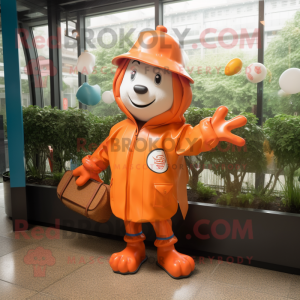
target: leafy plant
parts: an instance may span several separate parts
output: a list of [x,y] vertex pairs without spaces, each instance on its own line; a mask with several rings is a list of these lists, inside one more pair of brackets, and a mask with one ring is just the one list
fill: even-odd
[[298,180],[293,180],[295,181],[291,182],[288,180],[286,180],[286,182],[283,188],[284,193],[284,197],[282,200],[282,202],[285,206],[292,207],[299,209],[300,207],[300,184]]
[[220,204],[231,205],[231,204],[233,197],[232,193],[226,193],[222,194],[217,200],[216,203]]
[[291,187],[294,183],[295,172],[300,168],[300,116],[294,116],[281,114],[267,120],[264,125],[264,131],[269,142],[270,150],[274,152],[278,169],[278,176],[283,171],[285,172],[287,184]]
[[244,205],[249,203],[251,205],[254,200],[254,195],[250,193],[246,193],[246,194],[241,193],[239,194],[238,194],[236,198],[239,205],[240,204],[241,206],[245,206]]
[[[114,116],[102,117],[98,117],[87,111],[83,110],[69,108],[68,110],[61,110],[49,107],[42,108],[35,106],[30,106],[23,109],[25,152],[27,170],[35,177],[41,179],[45,178],[46,172],[46,159],[52,160],[54,174],[63,174],[66,170],[66,162],[71,160],[80,162],[85,155],[92,154],[101,143],[109,134],[111,128],[126,117],[123,113]],[[53,150],[53,157],[50,156],[50,145]],[[101,176],[109,176],[109,170]]]
[[199,182],[197,184],[197,191],[198,195],[202,198],[207,199],[212,198],[210,197],[215,196],[217,195],[215,190],[209,187],[204,185],[203,183]]

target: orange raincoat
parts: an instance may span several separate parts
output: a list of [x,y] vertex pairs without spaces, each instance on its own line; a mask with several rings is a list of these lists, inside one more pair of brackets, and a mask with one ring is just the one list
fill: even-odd
[[[135,222],[152,222],[169,219],[177,212],[179,202],[184,219],[188,209],[186,185],[188,181],[188,173],[184,156],[197,155],[201,152],[208,151],[217,145],[218,139],[211,125],[210,118],[204,119],[194,128],[185,123],[184,113],[191,103],[192,93],[188,79],[172,72],[173,80],[173,105],[171,109],[153,118],[144,124],[140,130],[136,121],[124,105],[120,97],[120,88],[129,60],[124,58],[117,69],[113,84],[113,90],[116,101],[121,110],[127,115],[128,119],[117,124],[112,128],[108,137],[88,159],[101,170],[105,170],[110,165],[112,174],[111,181],[111,207],[115,216],[124,220]],[[150,164],[156,164],[156,169]],[[155,172],[161,168],[162,172]],[[149,162],[149,155],[152,161]]]

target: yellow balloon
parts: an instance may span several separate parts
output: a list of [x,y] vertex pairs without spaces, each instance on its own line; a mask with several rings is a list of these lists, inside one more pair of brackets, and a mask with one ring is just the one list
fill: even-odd
[[234,75],[238,73],[239,73],[242,68],[243,63],[242,63],[241,59],[237,58],[235,58],[228,62],[228,63],[225,68],[225,75],[230,76]]

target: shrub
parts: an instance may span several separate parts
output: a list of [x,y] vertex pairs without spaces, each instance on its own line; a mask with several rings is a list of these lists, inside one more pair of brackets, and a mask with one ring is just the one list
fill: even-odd
[[250,193],[245,194],[241,193],[239,194],[238,194],[236,198],[239,205],[244,206],[244,205],[249,203],[251,205],[254,199],[254,196]]
[[[119,114],[112,117],[98,117],[87,111],[79,109],[70,108],[67,110],[61,110],[49,107],[42,108],[35,106],[30,106],[23,109],[24,135],[26,164],[27,168],[34,177],[44,179],[46,172],[46,160],[51,158],[53,165],[53,171],[57,174],[63,174],[66,170],[66,162],[71,160],[80,162],[83,157],[94,152],[95,150],[108,135],[111,128],[117,123],[126,118],[125,114]],[[53,148],[53,158],[50,157],[49,145]],[[80,141],[84,142],[79,148],[78,145]],[[107,178],[105,174],[101,176]]]
[[[244,112],[240,114],[245,116],[248,120],[246,125],[240,128],[234,129],[232,132],[237,135],[242,137],[246,140],[246,144],[242,149],[226,142],[220,142],[217,147],[208,152],[201,153],[197,156],[190,157],[186,157],[187,166],[189,171],[190,179],[189,184],[191,188],[196,189],[198,178],[203,169],[203,165],[209,162],[215,175],[219,175],[224,180],[227,193],[232,193],[236,195],[241,192],[243,181],[247,172],[262,172],[266,166],[266,160],[263,149],[263,145],[265,139],[263,131],[261,127],[257,125],[257,119],[254,114]],[[208,109],[190,107],[185,114],[186,121],[193,126],[197,125],[201,120],[207,117],[212,117],[216,109],[212,108]],[[229,111],[226,120],[231,119],[237,115]],[[199,165],[195,168],[195,163]]]

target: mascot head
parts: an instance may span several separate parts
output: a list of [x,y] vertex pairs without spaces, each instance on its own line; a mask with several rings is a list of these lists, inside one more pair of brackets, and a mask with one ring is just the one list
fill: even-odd
[[185,122],[183,114],[190,104],[192,99],[192,95],[190,84],[194,82],[185,69],[185,54],[181,49],[179,44],[174,38],[167,34],[167,29],[163,26],[157,26],[156,30],[141,32],[138,39],[131,49],[126,53],[113,58],[112,63],[118,66],[114,79],[113,86],[114,97],[121,110],[133,121],[141,121],[146,122],[150,125],[163,125],[175,122]]

